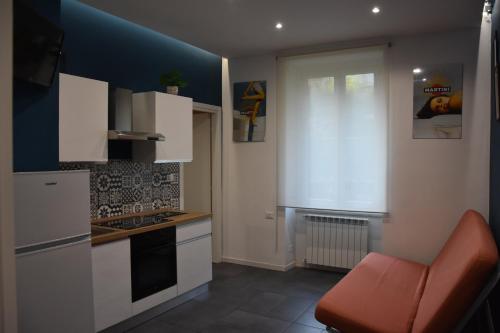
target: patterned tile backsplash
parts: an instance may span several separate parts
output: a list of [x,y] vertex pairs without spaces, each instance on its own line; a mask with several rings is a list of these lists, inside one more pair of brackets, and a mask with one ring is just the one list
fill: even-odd
[[168,208],[179,209],[180,203],[179,171],[180,167],[179,163],[160,164],[137,162],[126,160],[112,160],[105,164],[89,163],[60,163],[60,170],[90,169],[90,189],[91,219],[120,215],[162,208]]

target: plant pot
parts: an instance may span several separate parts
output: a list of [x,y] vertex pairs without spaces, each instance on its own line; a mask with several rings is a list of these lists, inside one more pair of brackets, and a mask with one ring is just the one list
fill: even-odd
[[166,92],[169,94],[176,95],[178,95],[179,87],[177,86],[167,86],[166,88]]

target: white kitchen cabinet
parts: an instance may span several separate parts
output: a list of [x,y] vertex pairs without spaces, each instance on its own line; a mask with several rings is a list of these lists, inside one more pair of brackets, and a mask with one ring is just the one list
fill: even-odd
[[95,327],[97,332],[126,319],[133,315],[132,309],[130,249],[130,239],[121,240],[92,247],[93,280],[94,292]]
[[212,280],[212,255],[211,244],[212,240],[210,227],[211,223],[210,219],[206,219],[177,226],[177,280],[178,294],[180,295],[189,291]]
[[136,315],[156,306],[168,301],[176,297],[178,294],[177,284],[171,287],[158,292],[154,294],[144,298],[132,303],[132,315]]
[[183,224],[177,225],[176,228],[176,240],[177,244],[183,243],[185,241],[207,235],[211,235],[212,226],[210,217],[205,219],[197,220]]
[[108,127],[108,83],[76,76],[61,73],[59,83],[59,160],[63,162],[72,161],[87,161],[104,162],[108,160],[108,141],[107,137]]
[[165,137],[165,141],[159,141],[152,144],[151,142],[134,142],[134,157],[145,160],[153,160],[156,162],[190,162],[193,158],[193,103],[191,98],[157,92],[146,92],[133,94],[133,117],[132,126],[134,131],[162,133]]

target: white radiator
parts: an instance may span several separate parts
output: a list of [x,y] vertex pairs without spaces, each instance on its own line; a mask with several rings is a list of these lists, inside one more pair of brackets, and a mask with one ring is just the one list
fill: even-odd
[[306,264],[310,264],[351,269],[367,254],[368,244],[368,219],[364,218],[326,215],[307,214],[304,216],[306,225],[306,254],[305,258]]

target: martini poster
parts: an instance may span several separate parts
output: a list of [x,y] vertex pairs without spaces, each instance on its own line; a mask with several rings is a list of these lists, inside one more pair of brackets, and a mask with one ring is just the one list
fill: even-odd
[[417,66],[413,70],[414,93],[413,98],[413,138],[418,139],[434,139],[439,138],[458,139],[462,138],[462,100],[463,78],[463,66],[460,64],[442,64],[436,65]]

